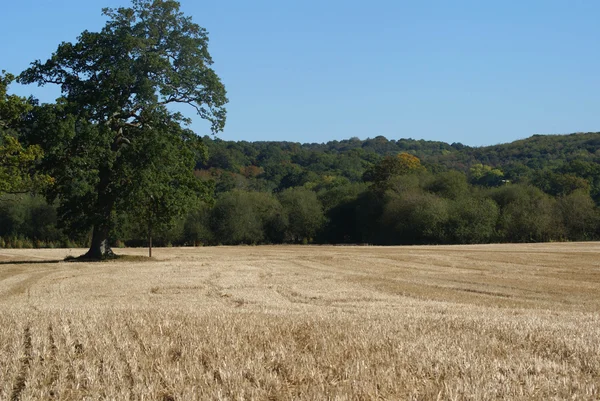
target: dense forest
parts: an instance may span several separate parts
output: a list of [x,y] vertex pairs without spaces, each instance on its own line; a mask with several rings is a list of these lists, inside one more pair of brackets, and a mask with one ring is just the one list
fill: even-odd
[[[381,136],[365,140],[354,138],[322,144],[305,144],[286,142],[234,142],[206,136],[201,141],[208,151],[198,154],[194,176],[213,192],[155,233],[155,243],[162,245],[197,245],[287,243],[446,244],[505,242],[572,241],[599,239],[600,235],[600,133],[578,133],[569,135],[538,135],[512,143],[483,147],[411,139],[389,140]],[[88,244],[90,233],[71,235],[63,226],[56,206],[37,194],[3,195],[0,202],[0,247],[51,246],[71,246]],[[147,227],[129,213],[118,213],[117,223],[110,233],[111,242],[118,246],[143,246],[147,244]]]

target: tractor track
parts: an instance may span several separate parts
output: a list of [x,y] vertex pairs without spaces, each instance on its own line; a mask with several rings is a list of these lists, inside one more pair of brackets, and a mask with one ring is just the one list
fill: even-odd
[[21,394],[26,386],[26,377],[30,367],[32,360],[32,343],[31,330],[29,325],[27,325],[24,330],[23,337],[23,347],[24,355],[20,361],[20,366],[18,374],[15,380],[10,398],[11,401],[19,401],[21,398]]

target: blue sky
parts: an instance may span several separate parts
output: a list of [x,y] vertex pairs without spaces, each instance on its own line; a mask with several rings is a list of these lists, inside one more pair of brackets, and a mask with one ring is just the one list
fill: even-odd
[[[285,140],[297,142],[320,142],[358,137],[362,139],[382,135],[389,139],[410,138],[462,143],[477,146],[508,142],[536,134],[553,134],[600,130],[600,32],[597,27],[600,4],[597,0],[446,1],[356,0],[227,0],[213,1],[181,0],[182,10],[210,32],[210,51],[215,61],[214,67],[226,86],[229,98],[227,126],[219,137],[230,140]],[[104,25],[101,8],[128,5],[124,0],[23,0],[3,3],[0,30],[0,68],[17,74],[35,59],[47,59],[61,41],[74,41],[83,30],[98,31]],[[56,88],[15,87],[11,89],[20,94],[32,94],[44,101],[51,101],[60,94]],[[192,128],[201,136],[209,132],[208,125],[195,118]]]

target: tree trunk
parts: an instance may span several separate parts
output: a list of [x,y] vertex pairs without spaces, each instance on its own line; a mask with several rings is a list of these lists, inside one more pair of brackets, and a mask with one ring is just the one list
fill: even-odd
[[148,232],[149,250],[149,258],[153,257],[152,256],[152,227],[151,223],[149,223]]
[[90,248],[84,256],[84,258],[94,259],[99,260],[114,257],[115,255],[112,250],[108,241],[108,229],[95,226],[93,232],[91,244]]
[[91,244],[90,248],[84,256],[86,258],[99,260],[114,257],[115,255],[112,250],[108,241],[108,237],[111,225],[111,216],[116,198],[115,194],[109,190],[111,173],[110,167],[106,165],[100,168],[99,175],[100,180],[97,187],[98,195],[96,203],[96,215]]

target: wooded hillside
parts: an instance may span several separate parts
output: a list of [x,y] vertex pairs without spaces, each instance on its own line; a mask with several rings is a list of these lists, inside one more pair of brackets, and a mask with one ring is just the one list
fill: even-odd
[[[557,241],[566,240],[591,240],[600,238],[600,133],[578,133],[569,135],[538,135],[511,143],[482,147],[471,147],[460,144],[409,139],[389,140],[381,136],[364,140],[355,138],[318,144],[304,144],[288,142],[236,142],[205,136],[202,140],[208,151],[208,156],[199,153],[195,173],[198,180],[214,190],[214,201],[200,202],[187,213],[159,232],[158,244],[189,244],[329,243],[418,244]],[[54,207],[35,197],[21,195],[18,202],[6,195],[0,205],[0,246],[19,246],[76,243],[85,243],[90,239],[86,235],[72,236],[62,229]],[[145,245],[147,228],[129,213],[121,212],[110,237],[114,244]]]

